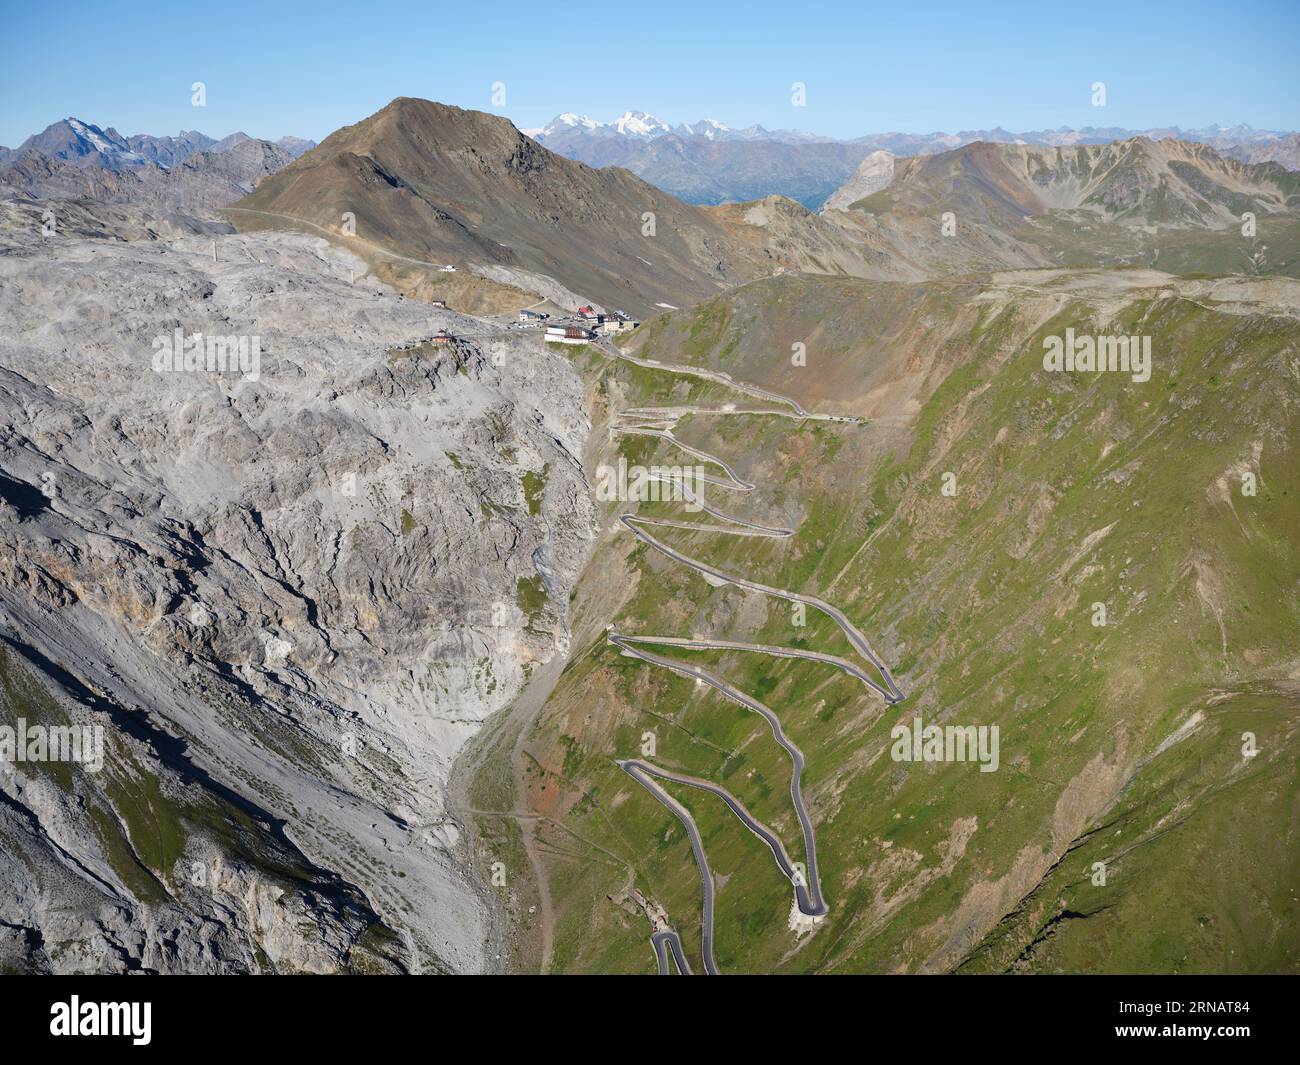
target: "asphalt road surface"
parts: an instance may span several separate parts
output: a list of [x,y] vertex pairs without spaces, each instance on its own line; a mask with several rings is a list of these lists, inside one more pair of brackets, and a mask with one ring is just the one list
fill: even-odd
[[[660,768],[637,758],[617,763],[676,816],[687,832],[701,876],[703,895],[701,950],[704,972],[718,974],[714,953],[714,882],[698,827],[689,811],[660,785],[660,779],[707,792],[719,797],[742,823],[769,847],[781,872],[791,881],[799,911],[816,918],[829,912],[820,889],[814,828],[802,796],[803,753],[786,735],[777,714],[769,707],[703,667],[663,657],[636,645],[649,643],[695,649],[752,651],[780,658],[812,660],[833,666],[854,677],[892,706],[905,696],[865,636],[841,610],[822,599],[740,577],[686,555],[653,536],[645,527],[659,526],[735,535],[787,537],[795,530],[768,527],[722,513],[681,484],[686,501],[732,527],[714,526],[623,513],[619,520],[641,541],[669,558],[696,571],[716,585],[728,584],[810,606],[836,622],[855,651],[879,673],[879,680],[848,659],[829,653],[769,645],[691,637],[637,636],[610,631],[606,638],[626,655],[707,684],[731,700],[765,717],[775,740],[791,758],[790,795],[803,835],[806,869],[793,864],[777,834],[756,819],[734,795],[715,783]],[[769,414],[799,419],[861,422],[854,417],[810,414],[795,400],[759,387],[736,381],[724,373],[636,358],[600,344],[601,353],[647,368],[705,378],[753,396],[780,404],[784,409],[756,411],[696,407],[642,408],[620,412],[619,417],[636,424],[613,425],[614,432],[655,437],[723,470],[730,481],[704,476],[704,483],[746,493],[756,486],[740,477],[728,462],[677,440],[671,428],[685,414]],[[669,974],[668,954],[671,950],[679,971],[689,973],[679,935],[673,931],[659,931],[651,937],[660,974]]]

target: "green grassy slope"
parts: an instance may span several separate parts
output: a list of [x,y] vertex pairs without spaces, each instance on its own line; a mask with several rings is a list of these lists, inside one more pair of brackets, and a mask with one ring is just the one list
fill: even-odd
[[[803,787],[815,820],[829,915],[811,936],[786,930],[792,894],[765,850],[713,797],[672,788],[699,822],[717,879],[717,959],[724,971],[1291,970],[1297,966],[1295,786],[1300,567],[1300,483],[1296,460],[1300,327],[1284,314],[1228,314],[1168,287],[1131,285],[1121,276],[1096,289],[1036,296],[968,285],[898,286],[793,278],[761,283],[654,325],[640,347],[655,358],[717,366],[824,407],[873,414],[873,425],[827,427],[754,417],[685,419],[675,430],[681,439],[730,460],[759,487],[748,499],[714,492],[715,505],[760,521],[802,524],[786,542],[656,530],[685,553],[755,579],[820,595],[846,609],[873,641],[910,697],[893,710],[833,669],[746,653],[662,652],[703,662],[771,705],[808,758]],[[613,764],[654,734],[659,765],[721,781],[803,857],[787,789],[789,764],[757,716],[668,672],[617,655],[598,631],[610,619],[624,632],[714,636],[849,652],[837,629],[810,612],[805,627],[793,626],[789,604],[706,582],[619,533],[604,540],[574,603],[587,634],[531,735],[527,802],[561,823],[547,883],[556,909],[555,968],[579,971],[651,971],[648,922],[617,899],[630,881],[664,906],[697,959],[701,892],[689,846],[677,821]],[[918,715],[928,722],[1000,726],[1001,768],[988,774],[969,764],[904,765],[889,758],[889,727]],[[1153,336],[1153,378],[1043,373],[1042,337],[1067,329]],[[622,407],[701,387],[582,355],[584,372]],[[808,367],[790,369],[788,338],[821,331]],[[635,461],[684,462],[671,447],[637,440]],[[1256,734],[1259,754],[1241,756],[1244,731]],[[944,473],[956,474],[956,496],[941,494]],[[1258,494],[1242,495],[1242,474],[1255,475]],[[1106,604],[1107,625],[1093,626],[1094,603]],[[1106,862],[1106,884],[1092,884],[1095,862]],[[856,305],[860,332],[841,324]]]

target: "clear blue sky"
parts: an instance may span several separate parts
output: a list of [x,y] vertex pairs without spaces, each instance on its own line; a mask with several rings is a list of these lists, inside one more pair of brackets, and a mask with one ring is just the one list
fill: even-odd
[[[966,2],[818,3],[814,0],[563,3],[464,0],[458,3],[219,3],[27,3],[5,0],[5,41],[0,63],[0,143],[11,146],[68,114],[130,134],[197,129],[217,137],[239,130],[268,139],[291,133],[317,139],[380,108],[396,95],[418,96],[504,114],[521,127],[538,126],[567,109],[608,121],[628,108],[646,110],[672,123],[709,116],[735,126],[757,123],[846,137],[872,132],[1108,125],[1132,128],[1247,123],[1264,128],[1300,129],[1300,4],[1295,0],[1163,3],[1144,0],[1028,3]],[[197,80],[207,85],[208,106],[191,107],[190,86]],[[790,106],[790,85],[807,83],[807,107]],[[1107,107],[1090,106],[1090,84],[1107,84]],[[506,107],[491,106],[492,83],[506,85]]]

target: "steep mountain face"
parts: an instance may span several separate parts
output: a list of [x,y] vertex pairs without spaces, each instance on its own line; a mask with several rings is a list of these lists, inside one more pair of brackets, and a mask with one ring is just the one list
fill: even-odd
[[100,166],[80,167],[37,150],[28,150],[6,164],[0,164],[0,184],[7,193],[20,193],[27,196],[54,200],[83,199],[104,202],[127,202],[145,195],[143,184],[132,170],[114,170]]
[[164,175],[155,174],[141,175],[148,185],[156,189],[160,200],[186,210],[210,213],[253,191],[266,178],[282,169],[294,158],[287,150],[269,142],[249,138],[224,151],[210,150],[189,157]]
[[[463,742],[564,644],[568,593],[590,540],[591,511],[579,462],[587,426],[578,376],[539,343],[354,281],[363,264],[320,239],[284,233],[123,240],[139,229],[98,233],[85,205],[76,228],[41,236],[41,203],[6,202],[0,240],[0,606],[0,722],[8,730],[83,727],[102,736],[101,760],[3,760],[0,786],[0,970],[95,972],[480,971],[494,935],[472,860],[445,796],[448,767]],[[454,344],[428,342],[439,328],[458,335]],[[142,209],[101,207],[104,220]]]
[[[702,965],[701,871],[682,821],[619,764],[631,758],[725,788],[806,871],[815,868],[791,800],[791,760],[779,737],[798,745],[826,915],[805,917],[769,846],[713,794],[670,779],[664,789],[693,818],[712,874],[715,954],[721,972],[1295,972],[1296,753],[1300,753],[1300,551],[1297,546],[1300,424],[1300,285],[1281,278],[1182,279],[1146,270],[1018,271],[984,278],[901,284],[791,276],[760,281],[642,327],[627,347],[642,365],[578,355],[597,419],[589,465],[671,466],[711,455],[705,499],[728,519],[657,501],[607,503],[600,542],[575,592],[573,655],[525,739],[484,758],[493,780],[510,771],[530,816],[512,842],[542,870],[538,895],[518,899],[529,934],[515,960],[523,970],[654,972],[651,930],[676,929],[694,972]],[[1149,337],[1150,376],[1044,369],[1048,340],[1074,335]],[[819,596],[860,627],[906,696],[893,706],[831,661],[794,657],[807,652],[855,657],[841,627],[784,595]],[[998,762],[898,750],[897,726],[998,729]],[[780,729],[689,671],[704,670],[772,709]],[[629,408],[671,436],[598,432]],[[631,656],[611,636],[633,637],[682,672]],[[804,411],[864,421],[802,421],[771,395],[791,396]],[[626,513],[642,517],[668,554],[615,520]],[[683,364],[730,377],[671,372]]]
[[212,147],[213,150],[219,152],[229,151],[238,145],[243,143],[251,139],[247,134],[241,131],[237,131],[218,141]]
[[684,305],[765,271],[765,263],[705,211],[689,206],[622,169],[596,170],[560,157],[520,133],[503,118],[403,97],[357,125],[345,127],[267,181],[230,213],[237,226],[308,224],[342,236],[345,214],[354,215],[358,250],[374,246],[429,265],[450,264],[469,272],[497,276],[512,270],[514,283],[530,289],[529,274],[550,278],[582,297],[644,316],[661,303]]

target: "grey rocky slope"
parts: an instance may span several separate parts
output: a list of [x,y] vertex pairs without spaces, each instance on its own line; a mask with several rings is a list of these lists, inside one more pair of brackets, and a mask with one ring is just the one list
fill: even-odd
[[227,222],[201,218],[171,208],[132,204],[115,204],[88,198],[45,200],[25,194],[16,194],[0,200],[0,231],[51,227],[54,233],[67,237],[114,241],[157,240],[195,234],[229,234],[235,230]]
[[[587,424],[579,382],[567,363],[531,341],[393,295],[363,277],[360,262],[314,238],[286,234],[174,236],[151,229],[138,208],[111,208],[134,241],[85,238],[94,220],[42,238],[40,202],[7,203],[0,243],[0,722],[101,725],[106,739],[103,769],[58,761],[17,764],[0,775],[0,969],[50,971],[475,971],[487,966],[488,914],[464,840],[445,803],[446,772],[459,747],[565,639],[567,594],[589,544],[592,510],[578,460]],[[183,332],[261,338],[259,375],[154,370],[155,340]],[[464,338],[453,345],[420,344],[441,327]]]
[[169,167],[151,164],[114,168],[97,165],[79,165],[37,150],[28,150],[0,168],[0,186],[38,198],[83,198],[109,203],[150,205],[213,218],[217,210],[251,193],[263,178],[274,173],[294,159],[290,152],[266,141],[246,138],[220,151],[216,146],[189,154],[185,159]]

